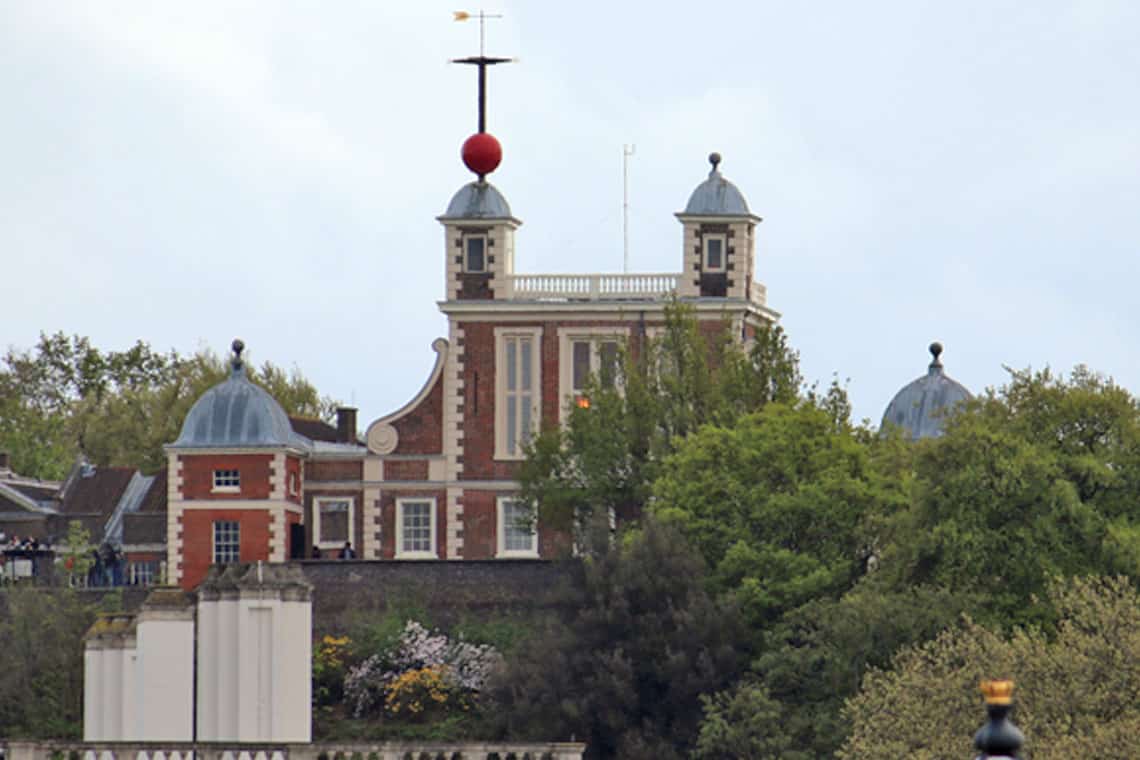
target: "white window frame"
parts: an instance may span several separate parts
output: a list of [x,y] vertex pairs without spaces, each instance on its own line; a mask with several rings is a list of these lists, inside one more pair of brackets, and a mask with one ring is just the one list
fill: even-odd
[[[211,523],[211,559],[213,564],[240,562],[241,532],[241,526],[239,521],[233,520],[216,520]],[[219,527],[223,525],[231,525],[235,526],[236,546],[236,555],[235,559],[229,560],[219,560],[218,555],[219,544],[218,539],[218,535]]]
[[[397,499],[396,520],[395,526],[396,554],[396,559],[438,559],[437,502],[435,498],[427,497],[421,498],[408,497]],[[405,509],[408,504],[427,504],[429,508],[431,551],[409,550],[404,549],[404,517]]]
[[[483,274],[490,271],[489,252],[489,236],[484,233],[465,233],[462,237],[462,272],[469,273]],[[468,247],[469,241],[479,239],[483,241],[483,266],[479,269],[474,269],[470,267],[470,263]]]
[[[321,549],[343,548],[345,540],[351,543],[354,535],[355,505],[355,498],[346,496],[323,496],[314,498],[312,511],[313,519],[313,529],[312,536],[314,545]],[[325,504],[347,502],[348,506],[347,513],[347,535],[344,540],[334,541],[321,541],[321,506]]]
[[[527,435],[536,432],[541,425],[542,327],[495,327],[495,460],[522,460],[525,456],[521,445]],[[508,423],[507,404],[508,394],[506,346],[509,339],[530,339],[532,347],[530,385],[531,402],[529,431],[523,429],[521,411],[516,416],[515,440],[519,443],[517,451],[508,451]]]
[[239,468],[219,468],[212,471],[212,491],[223,493],[236,493],[240,492],[241,472]]
[[[629,349],[630,327],[563,327],[558,329],[559,345],[559,396],[562,401],[560,408],[560,415],[563,422],[567,420],[571,405],[577,402],[573,379],[573,344],[584,340],[591,342],[591,374],[596,374],[600,369],[600,345],[607,342],[617,343],[619,362],[622,349]],[[614,380],[620,383],[620,376]]]
[[534,525],[531,534],[531,546],[526,549],[508,549],[506,545],[507,529],[507,505],[522,502],[517,496],[499,496],[496,501],[497,550],[496,558],[537,558],[539,554],[538,532],[537,525]]
[[[701,263],[702,271],[708,273],[718,273],[727,271],[727,257],[728,253],[727,236],[725,233],[706,233],[702,235],[702,258]],[[709,242],[714,240],[719,241],[721,246],[721,262],[719,267],[714,267],[709,264]]]

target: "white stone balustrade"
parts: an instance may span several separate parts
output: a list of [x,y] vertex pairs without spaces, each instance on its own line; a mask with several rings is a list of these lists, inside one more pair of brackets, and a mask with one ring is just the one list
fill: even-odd
[[[658,300],[669,296],[679,290],[681,275],[674,273],[636,273],[632,274],[518,274],[508,276],[507,298],[511,300],[555,301],[599,301],[603,300],[636,301]],[[750,301],[759,306],[766,306],[766,288],[762,283],[752,282]]]
[[581,760],[586,746],[580,743],[468,742],[452,743],[406,742],[327,744],[301,744],[130,742],[84,742],[50,741],[38,742],[0,741],[0,747],[6,760],[400,760],[428,758],[432,760],[574,760]]
[[680,274],[545,274],[541,275],[514,275],[509,277],[511,298],[519,300],[650,300],[662,298],[677,290]]

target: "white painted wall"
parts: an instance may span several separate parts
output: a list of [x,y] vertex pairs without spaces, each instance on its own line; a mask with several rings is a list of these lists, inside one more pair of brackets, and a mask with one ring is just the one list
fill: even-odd
[[193,739],[194,625],[192,609],[176,617],[152,617],[146,610],[141,614],[137,628],[136,663],[134,670],[137,687],[135,695],[136,732],[129,738],[146,741],[189,741]]

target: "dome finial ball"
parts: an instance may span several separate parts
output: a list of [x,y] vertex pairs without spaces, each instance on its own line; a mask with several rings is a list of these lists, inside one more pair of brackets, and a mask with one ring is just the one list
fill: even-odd
[[935,360],[937,360],[940,356],[943,351],[943,347],[941,343],[937,341],[930,343],[929,350]]
[[708,160],[712,166],[713,171],[717,170],[719,164],[722,160],[721,154],[718,152],[713,152],[709,154]]

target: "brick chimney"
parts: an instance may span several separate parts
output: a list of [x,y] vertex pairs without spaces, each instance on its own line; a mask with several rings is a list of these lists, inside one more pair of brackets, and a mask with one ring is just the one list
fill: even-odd
[[336,411],[337,415],[337,441],[344,443],[357,443],[357,409],[350,407],[338,407]]

